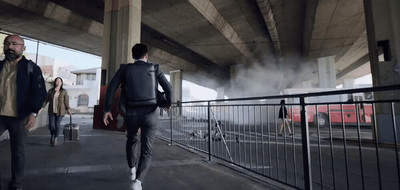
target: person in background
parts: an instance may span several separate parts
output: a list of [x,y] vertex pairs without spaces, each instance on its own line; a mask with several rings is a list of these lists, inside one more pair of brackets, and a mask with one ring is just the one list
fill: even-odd
[[[103,121],[106,126],[109,124],[109,119],[113,120],[110,110],[114,95],[118,87],[122,84],[121,96],[120,100],[122,100],[125,108],[124,120],[127,130],[126,153],[130,176],[133,181],[131,189],[137,190],[141,190],[143,181],[151,164],[153,149],[153,145],[158,124],[157,103],[156,89],[159,83],[165,92],[166,100],[166,104],[164,109],[169,110],[171,105],[172,98],[171,97],[172,88],[158,64],[147,62],[148,58],[148,50],[146,45],[142,44],[137,44],[132,47],[132,55],[135,60],[134,64],[127,64],[119,69],[115,74],[108,86],[106,95]],[[139,140],[138,133],[139,127],[141,131],[140,138],[141,146],[139,160],[134,153]],[[136,169],[136,162],[137,164],[137,172]]]
[[290,136],[292,136],[292,134],[288,120],[288,114],[287,110],[285,106],[285,100],[281,100],[280,103],[281,106],[279,110],[279,116],[277,116],[281,119],[280,130],[278,135],[281,136],[282,136],[282,129],[283,131],[286,125]]
[[[3,46],[3,50],[6,58],[0,62],[0,135],[8,130],[10,138],[11,158],[11,170],[12,178],[8,185],[8,190],[22,190],[25,164],[25,144],[28,130],[35,126],[37,115],[44,101],[46,94],[45,84],[40,67],[35,64],[31,60],[27,60],[23,54],[26,48],[24,44],[24,40],[18,35],[9,35],[4,39]],[[1,174],[3,169],[0,167],[0,189],[5,189],[2,183]]]
[[60,129],[60,124],[66,112],[66,110],[71,117],[71,113],[72,114],[70,110],[69,101],[69,97],[67,92],[63,87],[63,82],[62,78],[58,77],[54,80],[53,88],[50,89],[47,94],[45,101],[42,106],[43,109],[49,102],[48,112],[49,120],[49,129],[51,137],[50,140],[50,144],[54,146],[57,146],[59,133]]

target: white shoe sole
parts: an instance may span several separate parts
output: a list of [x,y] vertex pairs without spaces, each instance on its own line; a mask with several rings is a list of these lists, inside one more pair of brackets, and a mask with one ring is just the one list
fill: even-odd
[[135,167],[133,168],[129,168],[129,172],[130,178],[133,182],[136,178],[136,168]]

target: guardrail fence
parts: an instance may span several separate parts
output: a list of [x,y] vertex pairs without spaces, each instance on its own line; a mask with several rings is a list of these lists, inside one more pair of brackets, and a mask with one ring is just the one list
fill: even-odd
[[[210,160],[215,157],[296,188],[303,189],[400,189],[400,173],[398,147],[400,112],[400,85],[393,86],[298,94],[249,98],[186,102],[175,104],[172,109],[169,119],[160,126],[159,135],[174,142],[208,154]],[[281,99],[286,100],[285,106],[288,112],[288,127],[281,128],[282,120],[279,116],[280,104]]]

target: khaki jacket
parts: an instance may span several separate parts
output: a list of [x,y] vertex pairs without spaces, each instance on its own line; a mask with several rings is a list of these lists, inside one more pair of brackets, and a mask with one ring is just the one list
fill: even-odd
[[[70,109],[69,102],[69,97],[67,92],[65,89],[61,90],[59,95],[58,98],[58,103],[56,116],[64,116],[66,112],[66,110],[68,110]],[[44,108],[45,107],[47,103],[49,103],[48,110],[48,115],[50,115],[54,114],[53,107],[53,99],[55,92],[55,91],[53,88],[49,90],[46,96],[45,102],[43,104],[42,108]]]
[[[17,70],[17,80],[15,85],[17,86],[17,97],[16,101],[17,105],[18,119],[24,119],[32,113],[38,113],[45,99],[46,94],[46,90],[42,72],[39,66],[38,66],[31,61],[26,59],[23,55],[22,58],[18,63]],[[4,67],[5,59],[0,62],[0,73]],[[31,65],[32,67],[28,66]]]

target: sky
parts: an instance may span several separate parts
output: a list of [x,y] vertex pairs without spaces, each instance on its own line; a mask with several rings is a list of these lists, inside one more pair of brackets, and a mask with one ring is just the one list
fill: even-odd
[[358,78],[354,80],[354,84],[372,84],[372,76],[373,75],[369,74],[367,75],[366,75],[362,77]]
[[[75,67],[79,70],[92,68],[101,67],[101,57],[86,53],[54,45],[48,44],[41,42],[39,44],[39,55],[41,55],[50,57],[64,61]],[[37,42],[35,41],[25,40],[26,48],[26,53],[31,53],[36,54],[37,48]]]

